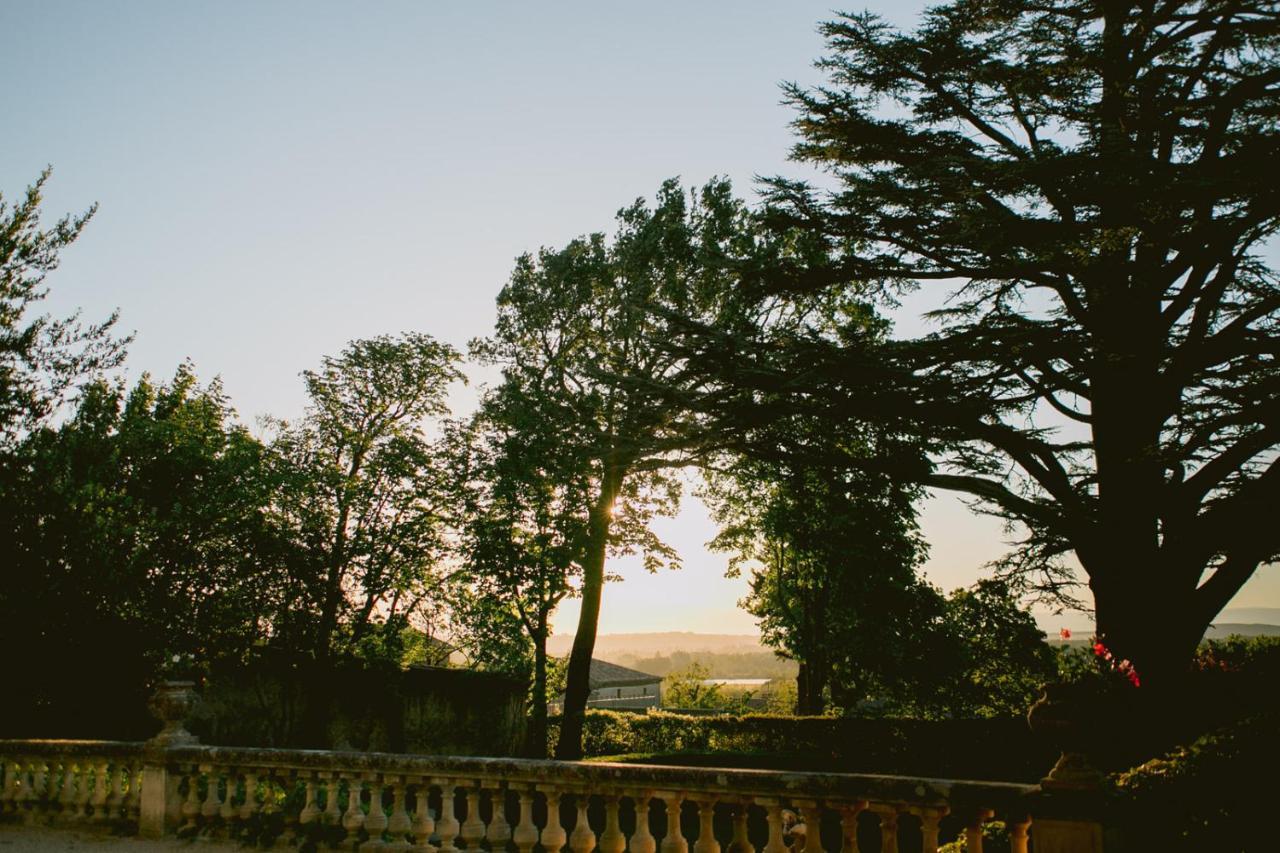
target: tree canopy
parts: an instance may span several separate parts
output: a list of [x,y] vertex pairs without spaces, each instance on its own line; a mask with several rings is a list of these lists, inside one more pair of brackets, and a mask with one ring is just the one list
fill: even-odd
[[1275,181],[1259,180],[1277,153],[1277,9],[1270,2],[1042,3],[960,0],[931,8],[914,32],[899,32],[870,14],[846,16],[825,25],[827,86],[786,90],[798,112],[795,157],[826,170],[836,184],[828,191],[781,178],[767,182],[768,218],[777,228],[806,231],[826,241],[826,262],[792,265],[761,289],[772,297],[834,290],[888,303],[917,289],[933,298],[936,332],[884,340],[860,333],[839,342],[806,335],[727,335],[707,326],[686,335],[686,352],[719,390],[706,405],[727,422],[757,412],[765,394],[776,412],[803,412],[836,429],[868,423],[921,438],[928,464],[909,453],[897,471],[923,485],[962,492],[1027,533],[1003,568],[1051,593],[1067,592],[1074,557],[1089,578],[1100,634],[1156,684],[1183,670],[1205,628],[1261,563],[1278,557],[1280,534],[1269,520],[1280,497],[1280,370],[1280,286],[1266,254],[1280,217]]
[[0,448],[11,447],[19,437],[42,423],[79,383],[88,382],[121,364],[128,340],[111,337],[117,316],[113,314],[98,324],[82,325],[77,315],[57,320],[46,315],[30,317],[28,311],[47,296],[45,277],[59,265],[59,253],[75,240],[96,211],[96,205],[80,216],[65,216],[47,230],[40,229],[40,208],[44,186],[52,173],[47,168],[17,203],[8,201],[0,193]]

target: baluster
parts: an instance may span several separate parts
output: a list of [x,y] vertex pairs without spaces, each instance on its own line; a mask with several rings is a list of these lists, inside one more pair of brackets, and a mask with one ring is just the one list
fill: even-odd
[[478,851],[480,847],[480,842],[484,839],[486,827],[480,816],[480,789],[476,787],[467,787],[465,796],[467,805],[467,812],[465,820],[461,824],[459,837],[463,840],[465,851]]
[[240,829],[238,825],[240,810],[235,801],[238,792],[239,780],[239,774],[237,770],[229,767],[225,772],[225,796],[222,801],[219,813],[219,818],[227,838],[233,839],[237,837]]
[[965,829],[967,853],[983,853],[983,824],[993,816],[994,812],[988,809],[977,809]]
[[841,853],[859,853],[857,834],[858,815],[867,808],[867,802],[864,800],[845,805],[840,811],[841,829]]
[[298,815],[298,822],[305,835],[309,827],[318,821],[322,813],[318,803],[318,785],[314,774],[308,774],[305,779],[304,804]]
[[598,840],[598,847],[599,853],[624,853],[626,846],[626,839],[620,828],[619,819],[620,796],[610,794],[604,798],[606,813],[606,819],[605,828]]
[[728,853],[755,853],[755,849],[748,836],[748,822],[750,805],[749,801],[744,800],[733,805],[733,837],[728,848]]
[[513,832],[512,839],[518,853],[531,853],[534,846],[538,841],[539,834],[533,819],[533,809],[534,797],[532,789],[523,789],[518,792],[519,802],[519,820]]
[[898,811],[892,806],[886,806],[875,810],[879,816],[879,822],[881,838],[881,853],[898,853]]
[[75,805],[74,814],[77,821],[89,820],[94,794],[94,786],[91,780],[92,762],[84,759],[79,766],[79,777],[78,794]]
[[499,786],[488,789],[491,812],[491,817],[486,835],[490,851],[494,853],[501,853],[506,850],[512,836],[512,830],[506,815],[507,797],[505,788]]
[[436,823],[436,832],[441,842],[439,848],[440,853],[457,853],[457,849],[454,845],[454,840],[458,835],[460,827],[456,814],[456,789],[452,780],[446,779],[433,779],[434,783],[439,786],[441,793],[441,814]]
[[222,802],[220,797],[218,776],[213,765],[200,765],[200,771],[206,776],[206,794],[200,810],[201,820],[204,833],[211,837],[215,835],[217,830],[216,823],[221,813]]
[[713,797],[698,801],[699,825],[699,835],[693,847],[694,853],[720,853],[721,846],[714,836],[714,828],[713,824],[716,801]]
[[129,822],[136,827],[140,814],[141,797],[140,784],[141,771],[139,767],[130,763],[123,766],[123,774],[127,787],[122,808],[124,815]]
[[435,853],[435,847],[428,841],[435,829],[435,821],[429,807],[430,785],[426,779],[419,779],[415,787],[415,809],[412,827],[414,842],[412,849],[417,853]]
[[339,800],[341,775],[322,770],[319,774],[319,779],[324,782],[325,796],[325,807],[320,817],[321,823],[327,827],[337,827],[341,825],[342,813]]
[[384,846],[383,834],[387,827],[388,823],[383,803],[383,784],[380,776],[376,774],[366,774],[366,779],[370,793],[369,809],[364,822],[364,828],[368,836],[367,841],[359,847],[361,851],[369,851],[382,850]]
[[10,766],[10,783],[11,793],[9,798],[10,810],[16,813],[21,812],[25,807],[25,801],[28,791],[28,786],[26,780],[26,768],[25,759],[15,757]]
[[76,786],[77,778],[77,769],[70,758],[66,756],[61,763],[62,775],[58,798],[60,818],[74,818],[77,802]]
[[104,807],[106,819],[117,819],[121,816],[124,797],[124,793],[122,785],[122,769],[119,764],[112,764],[107,773],[109,795]]
[[[259,774],[259,781],[262,792],[262,801],[259,809],[260,819],[257,835],[259,845],[268,846],[263,843],[277,827],[276,816],[281,810],[278,798],[278,783],[275,769],[262,768]],[[275,847],[281,838],[282,833],[275,836],[270,846]]]
[[567,839],[566,833],[560,822],[560,803],[561,793],[553,788],[544,792],[546,802],[547,820],[540,837],[543,853],[558,853],[564,845]]
[[93,810],[93,820],[98,821],[107,820],[105,806],[108,800],[108,763],[100,760],[94,763],[94,787],[93,794],[90,804]]
[[280,771],[276,774],[280,791],[278,808],[283,817],[283,830],[276,840],[274,846],[278,848],[291,848],[297,845],[301,836],[300,823],[300,816],[301,808],[295,811],[292,804],[298,785],[298,774],[296,770],[289,769]]
[[13,763],[9,758],[0,756],[0,815],[12,810],[16,793],[16,774]]
[[187,775],[188,794],[180,811],[185,820],[181,830],[183,834],[194,835],[198,829],[198,817],[201,813],[201,806],[198,793],[199,769],[193,765]]
[[688,844],[681,831],[681,807],[684,797],[680,792],[670,791],[666,792],[657,792],[656,796],[663,800],[666,806],[667,830],[660,844],[660,853],[688,853]]
[[949,809],[945,807],[919,807],[913,810],[921,820],[922,846],[922,853],[937,853],[939,841],[939,823],[942,817],[948,813]]
[[1011,853],[1028,853],[1028,832],[1031,822],[1031,817],[1024,817],[1017,821],[1011,821],[1007,824],[1009,829]]
[[342,820],[342,824],[346,832],[342,842],[343,849],[356,850],[359,844],[359,833],[365,819],[364,813],[361,807],[362,780],[354,774],[348,782],[348,804]]
[[281,810],[278,800],[278,783],[275,769],[268,769],[259,774],[259,780],[262,791],[262,801],[260,810],[265,824],[269,826],[273,821],[274,816]]
[[46,800],[46,792],[48,777],[43,759],[35,758],[31,764],[29,794],[27,799],[28,805],[28,819],[34,819],[38,812],[42,811]]
[[405,800],[407,784],[404,777],[388,777],[386,781],[391,787],[391,812],[387,826],[387,832],[389,840],[384,849],[390,853],[407,853],[411,848],[406,838],[411,828],[411,820],[406,808]]
[[821,844],[821,835],[820,830],[822,808],[816,800],[806,799],[792,801],[800,811],[799,817],[804,826],[804,853],[824,853]]
[[574,827],[569,837],[569,845],[572,853],[592,853],[596,843],[596,836],[590,826],[588,816],[589,794],[584,790],[574,795],[577,814]]
[[240,825],[242,834],[246,834],[252,831],[256,818],[260,811],[258,800],[259,772],[254,769],[245,769],[245,796],[239,812]]
[[790,853],[784,841],[783,809],[781,801],[773,798],[757,800],[761,805],[765,807],[768,830],[768,839],[761,853]]
[[628,853],[656,853],[657,843],[651,832],[649,824],[649,813],[651,805],[651,791],[642,791],[633,795],[633,799],[636,821],[636,828],[628,844]]

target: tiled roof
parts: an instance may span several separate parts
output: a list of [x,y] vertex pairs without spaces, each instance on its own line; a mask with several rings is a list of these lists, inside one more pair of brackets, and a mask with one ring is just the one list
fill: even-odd
[[611,687],[632,686],[656,683],[661,681],[662,677],[628,668],[593,658],[590,665],[589,686],[592,690],[604,687]]

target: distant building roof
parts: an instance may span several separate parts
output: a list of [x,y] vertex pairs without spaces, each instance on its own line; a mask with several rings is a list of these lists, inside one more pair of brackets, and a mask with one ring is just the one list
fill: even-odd
[[663,681],[661,676],[650,674],[593,658],[590,665],[589,686],[592,690],[605,687],[613,687],[632,686],[656,683]]

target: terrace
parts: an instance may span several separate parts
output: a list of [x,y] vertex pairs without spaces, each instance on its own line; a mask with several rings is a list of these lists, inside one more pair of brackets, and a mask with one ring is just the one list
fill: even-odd
[[982,851],[984,822],[1004,821],[1015,852],[1101,851],[1102,831],[1087,793],[1050,778],[1039,785],[844,773],[807,773],[337,751],[234,748],[199,744],[183,723],[196,697],[187,683],[169,683],[153,703],[165,727],[149,742],[0,740],[0,843],[18,844],[18,849],[171,849],[195,842],[305,849],[451,853],[459,850],[576,853],[828,853],[936,851],[942,839],[964,836],[968,851]]

